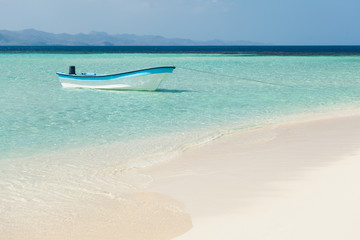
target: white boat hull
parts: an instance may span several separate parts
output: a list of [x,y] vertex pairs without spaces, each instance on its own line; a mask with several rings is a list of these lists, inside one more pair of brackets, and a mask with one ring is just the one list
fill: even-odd
[[64,88],[88,88],[97,89],[120,90],[143,90],[152,91],[157,89],[164,78],[171,73],[175,67],[161,67],[155,68],[147,69],[124,73],[108,75],[74,75],[61,73],[57,73],[59,77],[61,83]]

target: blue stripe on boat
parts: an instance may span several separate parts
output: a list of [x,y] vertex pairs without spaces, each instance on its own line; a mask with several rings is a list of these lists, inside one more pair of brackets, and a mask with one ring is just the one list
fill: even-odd
[[86,75],[74,75],[58,72],[57,73],[58,76],[65,79],[79,80],[83,80],[87,81],[92,80],[100,81],[105,80],[109,80],[129,77],[133,77],[147,75],[151,74],[168,73],[172,73],[175,68],[174,66],[167,66],[165,67],[160,67],[144,69],[133,71],[121,73],[114,74],[94,75],[96,76]]

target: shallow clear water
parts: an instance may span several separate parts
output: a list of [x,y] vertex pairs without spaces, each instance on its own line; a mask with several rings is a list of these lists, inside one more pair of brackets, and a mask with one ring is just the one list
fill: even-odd
[[[119,142],[173,134],[182,136],[198,130],[211,134],[220,129],[251,126],[274,120],[279,116],[313,111],[340,106],[344,104],[357,104],[360,100],[360,56],[266,56],[207,54],[1,54],[0,59],[1,73],[0,84],[0,146],[1,158],[20,157],[27,155]],[[55,73],[59,71],[67,71],[68,65],[77,65],[77,72],[92,72],[111,73],[164,65],[178,66],[175,72],[163,81],[159,91],[151,92],[74,90],[62,89]],[[269,85],[247,80],[253,80],[282,85]],[[192,140],[181,137],[180,142]],[[163,143],[168,149],[169,143]],[[133,150],[138,151],[139,146]]]
[[[0,54],[0,224],[0,231],[16,232],[24,226],[34,226],[42,219],[56,218],[60,220],[80,208],[91,208],[95,206],[97,196],[117,198],[127,191],[147,183],[150,179],[133,172],[131,166],[146,166],[165,159],[188,146],[213,139],[224,133],[280,121],[288,116],[326,112],[360,106],[360,56],[272,56],[209,54],[18,54]],[[119,91],[99,91],[62,88],[55,73],[59,71],[66,72],[69,65],[76,65],[78,72],[112,73],[172,64],[178,68],[162,82],[159,90],[154,92]]]
[[[315,57],[271,56],[183,54],[1,54],[0,63],[2,72],[0,82],[0,133],[0,146],[1,158],[24,156],[30,154],[133,140],[170,134],[185,134],[195,130],[210,131],[220,128],[239,126],[251,126],[274,119],[280,115],[293,114],[334,107],[344,104],[355,104],[359,102],[360,56],[319,56]],[[55,71],[67,71],[68,65],[77,65],[77,71],[111,73],[164,65],[174,65],[178,67],[162,84],[158,92],[151,92],[72,90],[61,88]],[[285,85],[279,86],[247,81],[253,80]]]

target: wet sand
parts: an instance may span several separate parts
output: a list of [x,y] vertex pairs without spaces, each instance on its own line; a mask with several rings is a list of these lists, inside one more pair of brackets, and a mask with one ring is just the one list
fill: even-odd
[[[50,168],[39,173],[47,173],[42,180],[28,186],[31,199],[20,199],[8,209],[4,209],[0,226],[0,238],[11,240],[60,240],[135,239],[160,240],[180,239],[184,240],[199,239],[246,239],[277,240],[300,239],[355,240],[360,239],[360,189],[358,185],[360,181],[360,116],[355,115],[346,117],[336,117],[294,122],[241,131],[186,150],[173,159],[150,167],[125,170],[115,167],[107,167],[94,173],[90,171],[79,171],[79,187],[63,186],[71,175],[64,176]],[[30,169],[38,174],[31,165],[24,169],[14,167],[14,175],[20,169],[25,173]],[[96,185],[84,189],[82,183],[90,183],[99,178]],[[49,195],[41,198],[43,191],[37,194],[37,188],[49,190]],[[83,155],[70,155],[86,159],[92,155],[91,151]],[[119,180],[126,178],[134,185],[125,185]],[[109,180],[109,183],[100,181]]]

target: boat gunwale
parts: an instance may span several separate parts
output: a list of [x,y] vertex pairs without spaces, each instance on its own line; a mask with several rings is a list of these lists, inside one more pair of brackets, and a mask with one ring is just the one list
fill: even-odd
[[132,74],[144,71],[152,70],[157,69],[166,68],[170,68],[174,69],[177,67],[173,66],[163,66],[161,67],[156,67],[143,69],[126,72],[111,74],[92,75],[85,75],[69,74],[61,72],[58,72],[55,74],[60,75],[72,77],[87,78],[99,78],[113,76],[129,74]]

